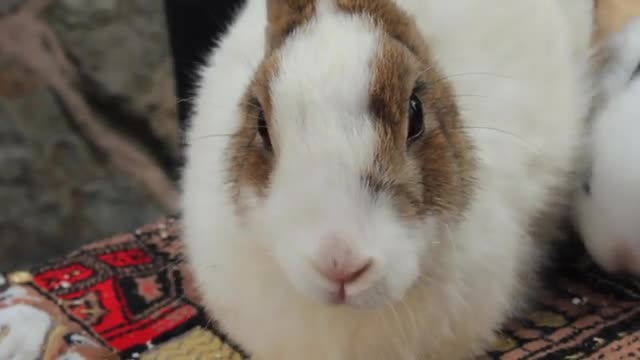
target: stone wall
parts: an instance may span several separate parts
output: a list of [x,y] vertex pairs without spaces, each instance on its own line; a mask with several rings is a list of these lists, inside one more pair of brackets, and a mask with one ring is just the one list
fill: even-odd
[[0,271],[30,266],[56,256],[89,241],[130,229],[174,210],[176,194],[173,172],[179,141],[172,69],[162,0],[1,0],[0,5]]

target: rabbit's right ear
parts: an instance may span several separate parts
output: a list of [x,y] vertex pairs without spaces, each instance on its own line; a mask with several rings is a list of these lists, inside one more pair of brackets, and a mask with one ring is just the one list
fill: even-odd
[[266,0],[268,24],[266,31],[267,43],[267,51],[270,52],[279,47],[289,34],[290,34],[299,26],[307,22],[314,16],[316,8],[315,4],[317,0]]

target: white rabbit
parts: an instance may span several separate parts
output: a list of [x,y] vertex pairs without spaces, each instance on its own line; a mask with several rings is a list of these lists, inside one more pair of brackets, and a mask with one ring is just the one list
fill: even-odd
[[602,74],[602,100],[595,112],[591,124],[590,135],[585,147],[585,172],[577,184],[574,209],[576,227],[587,249],[598,264],[608,271],[630,273],[640,276],[640,77],[638,73],[640,66],[640,17],[622,29],[620,33],[614,35],[605,47],[609,61]]
[[592,0],[396,0],[247,0],[203,70],[188,137],[187,161],[183,181],[183,216],[187,253],[205,303],[222,328],[257,360],[458,359],[481,353],[500,324],[519,306],[539,262],[543,240],[531,236],[543,213],[569,198],[572,172],[589,100],[589,46],[592,33]]

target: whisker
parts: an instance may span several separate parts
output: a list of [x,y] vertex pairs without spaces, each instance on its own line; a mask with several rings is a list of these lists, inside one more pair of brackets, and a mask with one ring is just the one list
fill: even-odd
[[189,140],[194,141],[195,141],[212,138],[221,137],[230,137],[234,135],[235,134],[209,134],[211,135],[206,135],[198,137],[192,138]]
[[[237,133],[229,133],[225,134],[212,134],[204,135],[188,139],[188,140],[192,141],[195,141],[209,138],[220,137],[231,137],[237,135]],[[256,130],[256,131],[261,128],[268,128],[268,126],[260,125],[262,126],[254,125],[249,125],[251,126],[246,126],[243,128],[247,129]]]
[[400,304],[402,305],[410,320],[411,325],[413,330],[412,332],[413,334],[417,334],[419,332],[419,328],[417,320],[414,314],[411,310],[409,306],[407,305],[406,300],[401,301]]
[[507,80],[512,80],[512,79],[506,76],[498,74],[487,72],[469,72],[467,73],[457,73],[436,79],[434,83],[437,83],[442,81],[449,80],[453,78],[457,78],[467,76],[489,76],[497,78],[499,78]]
[[424,280],[425,280],[425,282],[420,284],[424,287],[428,289],[428,285],[432,285],[435,286],[435,290],[440,291],[437,289],[444,289],[447,285],[442,281],[439,280],[434,276],[422,271],[418,273],[418,277]]
[[[493,127],[483,126],[468,126],[463,124],[463,125],[457,128],[453,127],[448,129],[450,131],[458,131],[466,129],[475,130],[483,130],[494,131],[501,134],[510,136],[518,140],[527,146],[532,151],[538,154],[540,153],[540,149],[530,142],[524,137],[515,133],[511,132],[507,130]],[[473,97],[486,98],[491,99],[492,97],[480,95],[470,94],[463,94],[461,95],[452,95],[455,97]],[[433,108],[427,111],[436,114],[445,108],[443,107],[436,107],[438,108]],[[471,110],[459,106],[457,107],[466,112],[471,111]],[[500,100],[506,101],[508,100],[502,99],[497,99]],[[432,133],[435,135],[436,133]]]
[[453,266],[454,270],[455,278],[457,279],[459,274],[458,273],[458,250],[456,246],[455,241],[453,238],[453,235],[450,228],[448,223],[444,223],[443,225],[444,225],[446,236],[447,241],[450,243],[452,249],[452,253],[454,258],[454,263],[455,265]]
[[182,98],[177,100],[176,103],[178,104],[186,102],[190,102],[196,99],[198,97],[196,96],[191,96],[193,97]]
[[458,98],[477,98],[490,99],[500,101],[506,103],[510,103],[510,101],[506,99],[498,97],[491,96],[478,94],[454,94],[453,97]]
[[395,306],[391,303],[389,303],[388,306],[391,311],[393,315],[399,331],[400,336],[399,341],[399,345],[398,349],[402,349],[407,347],[403,345],[406,344],[408,345],[408,339],[404,325],[400,317],[395,308]]
[[[540,154],[540,150],[533,144],[528,141],[523,137],[517,134],[502,129],[489,127],[473,126],[463,126],[459,129],[480,130],[494,131],[501,134],[506,135],[518,140],[528,147],[531,151],[537,154]],[[457,129],[453,129],[454,131]]]

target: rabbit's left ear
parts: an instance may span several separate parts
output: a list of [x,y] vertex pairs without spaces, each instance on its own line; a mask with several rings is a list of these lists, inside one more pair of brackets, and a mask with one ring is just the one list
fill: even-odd
[[268,25],[266,30],[267,44],[267,51],[269,52],[279,47],[289,34],[290,34],[299,26],[307,22],[314,16],[316,9],[316,0],[266,0]]

